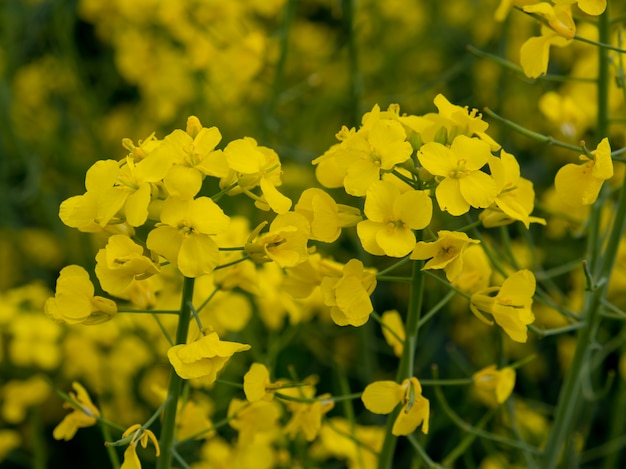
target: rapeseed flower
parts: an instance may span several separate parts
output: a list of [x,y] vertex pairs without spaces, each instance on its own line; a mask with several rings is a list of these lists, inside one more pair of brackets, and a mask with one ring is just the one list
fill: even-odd
[[470,309],[477,317],[491,326],[494,322],[486,318],[483,313],[490,314],[498,325],[500,325],[511,339],[524,344],[527,340],[527,325],[532,323],[535,317],[531,309],[536,283],[533,273],[528,270],[521,270],[510,275],[501,286],[491,287],[473,294],[470,301]]
[[[254,138],[246,137],[242,139],[231,141],[224,149],[224,154],[230,170],[229,175],[220,180],[220,187],[227,188],[236,183],[236,187],[228,192],[233,194],[242,192],[254,199],[256,207],[263,210],[270,210],[280,214],[287,212],[290,208],[292,203],[290,199],[281,193],[275,188],[281,185],[281,163],[278,156],[274,150],[263,146],[259,146]],[[261,190],[262,196],[261,198],[250,191],[258,186]]]
[[423,397],[421,385],[415,376],[405,380],[400,384],[393,381],[377,381],[370,384],[364,390],[361,398],[366,408],[370,411],[377,414],[390,414],[398,404],[402,404],[402,408],[397,417],[392,428],[392,433],[397,436],[412,434],[421,423],[423,433],[427,435],[429,428],[429,420],[430,408],[428,399]]
[[211,384],[216,380],[217,374],[224,366],[234,353],[245,351],[250,349],[250,345],[233,342],[221,341],[216,332],[210,332],[206,334],[201,334],[199,338],[189,343],[176,345],[170,348],[167,353],[168,359],[178,375],[184,379],[188,379],[201,378],[204,383]]
[[425,191],[410,190],[402,193],[396,184],[388,181],[375,181],[367,190],[364,208],[364,212],[367,218],[357,224],[357,232],[365,251],[375,255],[387,255],[391,257],[402,257],[408,254],[415,245],[416,239],[413,230],[420,230],[426,227],[430,223],[432,215],[432,200]]
[[153,443],[155,447],[157,458],[160,454],[160,449],[158,441],[156,437],[152,431],[147,429],[143,429],[140,424],[135,424],[130,427],[122,434],[122,438],[126,438],[132,434],[132,438],[127,448],[124,453],[124,460],[120,468],[121,469],[141,469],[141,463],[136,453],[136,449],[138,442],[144,448],[146,448],[149,440]]
[[119,298],[130,299],[137,295],[133,290],[133,285],[159,272],[160,268],[153,260],[144,255],[144,248],[137,244],[128,237],[123,235],[114,235],[109,238],[106,247],[99,250],[96,256],[96,263],[95,272],[104,291]]
[[612,177],[614,172],[611,154],[611,149],[607,138],[603,138],[591,155],[595,157],[592,159],[585,155],[579,157],[583,164],[576,164],[570,163],[560,168],[555,178],[555,187],[558,195],[566,204],[574,206],[589,205],[593,204],[597,198],[601,188],[604,182]]
[[522,222],[528,229],[531,222],[545,224],[545,220],[529,215],[533,211],[535,194],[532,182],[520,176],[520,169],[519,164],[514,156],[502,150],[500,157],[490,156],[489,163],[491,174],[498,187],[498,192],[493,205],[485,209],[479,216],[485,227],[501,226],[517,220]]
[[306,217],[309,222],[311,230],[310,235],[310,239],[321,241],[327,243],[331,243],[337,240],[341,233],[342,228],[356,225],[362,219],[358,208],[336,203],[334,199],[326,192],[318,188],[307,188],[301,195],[294,208],[295,212],[301,214]]
[[593,16],[597,16],[601,14],[605,11],[607,4],[607,0],[552,0],[555,5],[570,5],[576,3],[583,12]]
[[569,45],[576,32],[576,26],[572,17],[570,5],[559,5],[553,6],[546,2],[541,2],[536,4],[524,6],[523,10],[529,13],[535,13],[545,18],[549,26],[541,25],[541,35],[537,37],[531,37],[521,46],[520,55],[520,62],[524,72],[529,78],[536,78],[547,72],[549,58],[550,46],[564,47]]
[[443,269],[448,280],[452,281],[463,271],[463,253],[470,245],[479,243],[479,241],[469,238],[466,233],[442,230],[437,233],[438,239],[432,242],[427,242],[421,241],[416,244],[410,256],[410,259],[417,260],[431,259],[423,266],[422,270],[437,269]]
[[268,233],[259,234],[267,222],[258,226],[250,235],[248,241],[244,247],[247,254],[256,262],[268,262],[273,261],[282,267],[292,267],[306,261],[309,255],[307,245],[310,234],[310,225],[304,216],[296,212],[287,212],[276,216],[270,225]]
[[350,130],[344,127],[336,136],[342,141],[312,162],[317,165],[316,174],[319,181],[326,187],[344,187],[347,193],[356,196],[364,196],[370,185],[379,180],[384,172],[389,172],[397,165],[403,163],[409,159],[413,150],[411,144],[406,140],[407,136],[403,125],[396,119],[385,118],[387,113],[381,113],[378,104],[363,119],[363,124],[358,131]]
[[95,425],[100,417],[100,412],[92,402],[90,397],[85,388],[77,382],[73,382],[72,386],[75,392],[69,392],[69,396],[76,403],[70,402],[63,403],[63,407],[73,409],[71,413],[65,416],[63,420],[57,425],[53,431],[53,437],[58,440],[62,439],[67,441],[73,438],[79,428],[83,428]]
[[497,369],[496,365],[490,365],[475,373],[472,377],[477,394],[480,400],[488,405],[501,404],[505,402],[511,394],[515,385],[516,375],[515,370],[510,367],[505,367],[499,370]]
[[70,265],[62,269],[57,280],[55,296],[47,300],[44,306],[44,311],[46,315],[55,320],[72,324],[95,324],[109,320],[117,311],[117,306],[115,302],[109,299],[94,295],[95,288],[86,270],[78,265]]
[[201,197],[190,200],[183,200],[169,197],[164,201],[160,217],[161,222],[148,234],[146,244],[149,249],[161,255],[178,268],[184,276],[193,278],[201,276],[212,272],[219,260],[219,253],[217,245],[211,236],[227,230],[230,219],[209,197]]
[[338,325],[343,326],[347,325],[360,326],[366,323],[373,309],[370,297],[376,286],[376,278],[374,269],[365,269],[361,261],[352,258],[343,268],[340,276],[327,276],[322,279],[320,287],[324,304],[331,307],[330,317]]
[[464,135],[458,135],[449,147],[437,142],[430,142],[423,145],[418,152],[418,159],[425,169],[433,175],[437,176],[440,181],[435,191],[437,201],[441,209],[455,216],[463,215],[469,211],[470,207],[481,208],[486,208],[494,201],[498,192],[498,188],[492,177],[480,170],[488,161],[491,153],[489,144],[477,138],[471,138]]

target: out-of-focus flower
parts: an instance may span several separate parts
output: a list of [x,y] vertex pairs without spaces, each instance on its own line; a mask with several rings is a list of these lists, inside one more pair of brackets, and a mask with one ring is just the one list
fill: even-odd
[[490,365],[475,373],[472,377],[479,399],[483,402],[489,405],[504,403],[508,398],[512,392],[515,385],[516,375],[515,370],[509,366],[498,370],[496,365]]
[[95,324],[109,320],[117,313],[117,306],[114,301],[98,296],[94,296],[94,287],[86,270],[78,265],[71,265],[62,269],[57,280],[55,296],[46,301],[44,308],[45,314],[55,320],[72,324],[82,323],[87,324]]

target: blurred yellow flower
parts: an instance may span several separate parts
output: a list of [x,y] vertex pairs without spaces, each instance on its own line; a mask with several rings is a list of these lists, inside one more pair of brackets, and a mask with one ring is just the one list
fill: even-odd
[[115,302],[109,299],[94,295],[94,287],[86,270],[78,265],[70,265],[62,269],[57,280],[55,297],[48,299],[44,306],[44,311],[47,316],[55,320],[72,324],[84,323],[89,324],[95,324],[109,320],[117,313],[117,306]]
[[504,403],[508,398],[512,392],[515,385],[516,374],[514,369],[510,367],[506,367],[498,370],[495,364],[486,367],[475,373],[472,377],[479,399],[487,405],[492,405],[494,401],[498,404]]
[[382,325],[382,334],[386,341],[392,348],[396,356],[401,357],[404,346],[404,342],[406,334],[403,321],[398,311],[394,310],[386,311],[381,315]]

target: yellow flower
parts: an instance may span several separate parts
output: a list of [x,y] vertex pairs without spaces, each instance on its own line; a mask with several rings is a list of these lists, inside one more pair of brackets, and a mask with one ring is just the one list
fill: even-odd
[[227,230],[230,219],[220,207],[208,197],[201,197],[191,200],[184,200],[172,198],[165,199],[160,216],[161,222],[148,234],[146,245],[150,249],[166,258],[169,262],[177,266],[179,270],[184,276],[195,278],[212,272],[219,259],[219,253],[217,245],[211,236]]
[[455,286],[463,291],[470,293],[485,289],[489,286],[492,270],[488,259],[482,247],[476,244],[471,244],[462,252],[462,271],[450,282]]
[[42,374],[37,374],[26,380],[12,380],[8,381],[3,384],[2,393],[3,400],[1,410],[2,417],[5,422],[12,424],[18,424],[23,422],[26,418],[28,409],[43,404],[49,396],[51,392],[51,388],[46,378]]
[[307,245],[310,233],[310,227],[306,217],[296,212],[286,212],[275,217],[271,224],[268,232],[260,235],[258,234],[267,222],[258,226],[251,234],[245,246],[245,250],[255,262],[264,262],[273,261],[282,267],[292,267],[306,261],[308,254]]
[[393,435],[410,435],[421,424],[423,433],[427,435],[429,428],[429,418],[430,408],[428,399],[423,397],[421,385],[415,376],[405,380],[400,384],[393,381],[379,381],[369,384],[364,390],[361,398],[366,408],[370,411],[377,414],[390,414],[398,404],[402,404],[402,408],[395,421],[392,430]]
[[315,386],[308,385],[302,387],[282,390],[282,393],[297,398],[315,399],[315,402],[305,402],[287,401],[287,408],[292,414],[290,419],[285,426],[284,430],[290,438],[294,439],[299,432],[302,432],[307,441],[313,441],[317,436],[321,428],[322,417],[334,407],[334,402],[331,398],[331,394],[326,394],[315,396]]
[[120,235],[113,235],[108,240],[106,247],[100,250],[96,256],[96,263],[95,272],[103,289],[108,293],[119,298],[129,299],[132,295],[132,285],[146,278],[159,272],[159,266],[146,256],[142,247],[131,240],[128,236]]
[[216,332],[211,332],[205,335],[202,335],[192,343],[175,345],[169,349],[167,353],[169,361],[179,376],[184,379],[202,378],[204,383],[209,384],[213,383],[216,379],[218,373],[234,353],[245,351],[250,349],[250,345],[233,342],[221,341]]
[[531,222],[546,224],[544,219],[529,216],[533,210],[535,194],[532,182],[520,176],[520,169],[519,164],[514,156],[502,150],[500,157],[490,156],[489,163],[491,174],[498,187],[498,194],[493,205],[482,211],[479,217],[485,227],[503,226],[519,219],[528,229]]
[[[253,138],[246,137],[231,142],[224,148],[224,153],[231,171],[230,175],[220,181],[220,187],[225,188],[236,182],[238,186],[235,190],[228,191],[232,194],[242,192],[254,199],[256,207],[263,210],[270,209],[276,213],[286,213],[290,208],[292,203],[290,199],[278,191],[276,187],[281,185],[281,163],[275,151],[267,147],[259,146]],[[250,191],[258,186],[261,190],[263,197],[259,197]]]
[[259,400],[252,403],[244,400],[233,398],[230,403],[228,408],[227,415],[229,419],[229,425],[239,432],[239,445],[245,446],[254,442],[257,437],[263,438],[264,435],[276,433],[277,427],[277,422],[281,415],[281,408],[279,404],[272,400]]
[[76,393],[70,391],[69,396],[74,400],[76,404],[67,402],[62,406],[73,410],[70,414],[66,415],[62,422],[58,424],[53,431],[53,436],[57,441],[62,439],[67,441],[73,438],[78,429],[95,425],[100,415],[99,411],[94,405],[84,387],[77,382],[73,382],[72,386]]
[[543,2],[522,7],[527,13],[535,13],[543,17],[548,21],[549,27],[542,25],[541,30],[541,35],[537,37],[530,37],[522,46],[520,52],[520,62],[526,76],[532,78],[536,78],[546,73],[548,66],[550,45],[554,45],[560,47],[565,47],[570,43],[576,32],[576,27],[571,14],[571,9],[569,5],[562,6],[558,5],[554,7],[548,3]]
[[327,187],[337,187],[343,185],[347,193],[356,196],[363,196],[371,184],[379,180],[382,171],[391,171],[395,166],[404,162],[409,159],[412,152],[411,144],[406,139],[406,133],[402,125],[398,120],[386,118],[387,113],[382,114],[377,104],[371,111],[364,116],[362,127],[356,132],[345,128],[337,135],[342,141],[323,155],[314,160],[313,164],[317,165],[316,173],[319,181]]
[[189,199],[193,198],[200,189],[205,175],[221,178],[226,176],[229,170],[228,165],[222,151],[214,149],[221,139],[221,133],[216,127],[204,128],[196,116],[188,117],[186,132],[178,129],[165,137],[161,146],[155,151],[167,154],[174,164],[169,169],[163,180],[164,185],[170,195],[180,198]]
[[370,297],[376,286],[375,270],[371,269],[365,269],[361,261],[352,258],[344,267],[340,277],[333,276],[323,278],[320,286],[324,303],[331,308],[331,318],[338,325],[343,326],[347,325],[360,326],[366,323],[373,309]]
[[393,257],[402,257],[408,254],[415,245],[416,239],[412,230],[419,230],[425,228],[430,223],[432,215],[432,200],[425,191],[410,190],[402,193],[396,184],[388,181],[375,181],[367,190],[364,211],[367,219],[358,223],[357,232],[365,251],[375,255],[387,255]]
[[47,300],[44,306],[45,314],[55,320],[72,324],[97,324],[111,319],[117,312],[117,306],[115,302],[109,299],[94,295],[94,287],[86,270],[78,265],[70,265],[62,269],[57,280],[55,297]]
[[514,369],[510,367],[506,367],[498,370],[496,365],[490,365],[477,372],[472,376],[477,393],[480,400],[488,405],[493,405],[494,401],[498,404],[504,403],[508,398],[512,392],[515,385],[516,374]]
[[147,448],[148,441],[152,441],[155,447],[157,458],[160,454],[160,449],[157,438],[151,430],[143,429],[140,424],[135,424],[130,427],[122,434],[122,438],[125,438],[133,434],[129,445],[124,453],[124,460],[120,468],[121,469],[141,469],[141,464],[136,452],[137,443],[140,443],[143,448]]
[[477,317],[491,326],[494,322],[486,318],[482,313],[489,313],[498,325],[502,327],[512,340],[523,343],[527,342],[527,325],[532,323],[535,318],[531,310],[536,283],[533,273],[528,270],[521,270],[510,275],[500,287],[491,287],[473,294],[470,301],[470,309]]
[[590,159],[583,154],[579,157],[584,163],[580,165],[570,163],[562,167],[557,173],[555,180],[555,187],[558,195],[566,204],[574,206],[589,205],[593,204],[597,198],[604,181],[610,179],[613,175],[613,165],[611,157],[611,149],[607,138],[604,138],[593,152],[594,159]]
[[463,215],[469,211],[470,207],[485,208],[492,204],[498,192],[498,188],[492,177],[479,170],[487,163],[491,153],[489,144],[477,138],[471,138],[464,135],[458,135],[449,147],[437,142],[429,142],[422,146],[418,152],[418,158],[420,162],[427,171],[441,179],[435,191],[437,201],[441,209],[455,216]]
[[400,315],[395,309],[390,311],[386,311],[381,315],[382,323],[382,332],[386,341],[393,349],[395,355],[399,357],[402,353],[404,346],[405,335],[406,335],[404,324]]
[[311,239],[329,243],[335,242],[341,233],[341,228],[355,225],[362,219],[358,208],[336,203],[332,197],[324,191],[318,188],[310,188],[303,191],[297,203],[294,208],[295,212],[301,214],[306,217],[309,222],[311,229]]
[[553,3],[557,5],[570,5],[576,3],[581,10],[585,13],[595,16],[601,15],[605,11],[607,4],[607,0],[553,0]]
[[249,402],[255,402],[264,399],[271,399],[273,396],[272,388],[276,388],[278,384],[273,384],[270,379],[269,371],[265,365],[258,363],[253,363],[248,371],[244,376],[243,381],[243,387],[246,398]]
[[416,244],[409,259],[420,260],[430,259],[421,270],[436,269],[444,269],[446,276],[451,282],[463,271],[463,252],[473,243],[479,243],[479,241],[469,238],[464,232],[456,232],[445,230],[438,231],[438,240],[431,242],[427,242],[421,241]]

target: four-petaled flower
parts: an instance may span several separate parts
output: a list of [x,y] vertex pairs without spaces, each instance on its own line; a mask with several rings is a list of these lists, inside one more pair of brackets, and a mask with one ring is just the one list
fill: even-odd
[[95,289],[87,271],[83,267],[76,265],[70,265],[62,269],[57,280],[55,296],[52,298],[48,298],[44,306],[44,311],[46,315],[57,321],[73,324],[97,324],[111,319],[117,312],[117,306],[114,301],[100,296],[94,296]]
[[343,326],[347,325],[360,326],[366,323],[373,309],[370,297],[376,286],[375,270],[371,269],[365,269],[361,261],[352,258],[343,268],[341,276],[327,276],[322,279],[320,287],[324,304],[331,307],[331,318],[338,325]]
[[217,245],[211,236],[226,231],[230,220],[220,207],[208,197],[200,197],[192,200],[184,200],[173,198],[169,198],[164,201],[160,217],[161,221],[148,235],[146,243],[148,248],[164,257],[171,263],[177,266],[180,272],[186,277],[195,278],[212,272],[219,260],[219,253]]
[[367,218],[357,224],[357,232],[365,251],[375,255],[386,255],[392,257],[402,257],[408,254],[415,245],[416,239],[413,230],[419,230],[424,228],[430,223],[432,215],[432,200],[425,191],[409,190],[402,193],[397,185],[388,181],[377,181],[368,188],[364,208],[364,212]]
[[72,386],[76,393],[70,391],[69,396],[74,402],[67,402],[62,405],[67,408],[74,410],[69,414],[57,425],[53,431],[53,437],[58,440],[71,440],[79,428],[83,428],[95,425],[100,415],[99,411],[92,402],[90,397],[85,388],[79,382],[73,382]]
[[423,270],[434,269],[443,269],[448,280],[452,281],[462,272],[463,266],[463,253],[470,245],[479,243],[479,241],[469,238],[466,233],[444,230],[438,231],[438,240],[431,242],[427,242],[421,241],[416,244],[410,256],[410,259],[417,260],[431,259],[424,265]]
[[410,435],[421,424],[423,433],[427,435],[429,428],[429,419],[430,411],[429,400],[422,395],[422,388],[416,377],[411,377],[410,379],[406,379],[400,384],[393,381],[377,381],[368,385],[363,392],[361,398],[366,408],[370,411],[377,414],[390,414],[398,404],[402,404],[402,408],[397,417],[392,428],[392,435]]
[[515,386],[516,374],[514,369],[510,367],[505,367],[499,370],[497,369],[496,365],[490,365],[475,373],[472,377],[478,398],[487,405],[501,404],[505,402],[511,394]]
[[234,353],[245,351],[250,349],[250,345],[235,342],[221,341],[217,333],[211,332],[205,335],[203,333],[199,338],[187,344],[182,344],[176,345],[170,348],[167,353],[168,359],[178,375],[184,379],[190,379],[201,378],[203,382],[208,384],[212,383],[216,380],[217,374],[224,366]]
[[417,154],[420,162],[427,171],[441,179],[435,191],[437,201],[441,209],[455,216],[463,215],[469,211],[470,207],[479,208],[486,208],[494,201],[498,192],[498,188],[492,177],[479,170],[487,163],[491,153],[489,143],[475,138],[471,138],[464,135],[458,135],[449,147],[437,142],[429,142],[422,146]]
[[604,182],[612,177],[614,172],[611,156],[611,149],[607,138],[604,137],[593,152],[594,158],[592,159],[584,155],[579,155],[584,164],[567,164],[560,169],[555,178],[555,188],[558,195],[566,204],[572,206],[591,205],[597,198],[601,188]]
[[532,323],[535,318],[531,308],[536,285],[534,274],[528,270],[521,270],[510,275],[501,286],[491,287],[473,294],[470,301],[470,309],[477,317],[491,326],[494,322],[486,318],[483,313],[490,314],[498,325],[502,327],[512,340],[523,343],[527,342],[527,325]]

